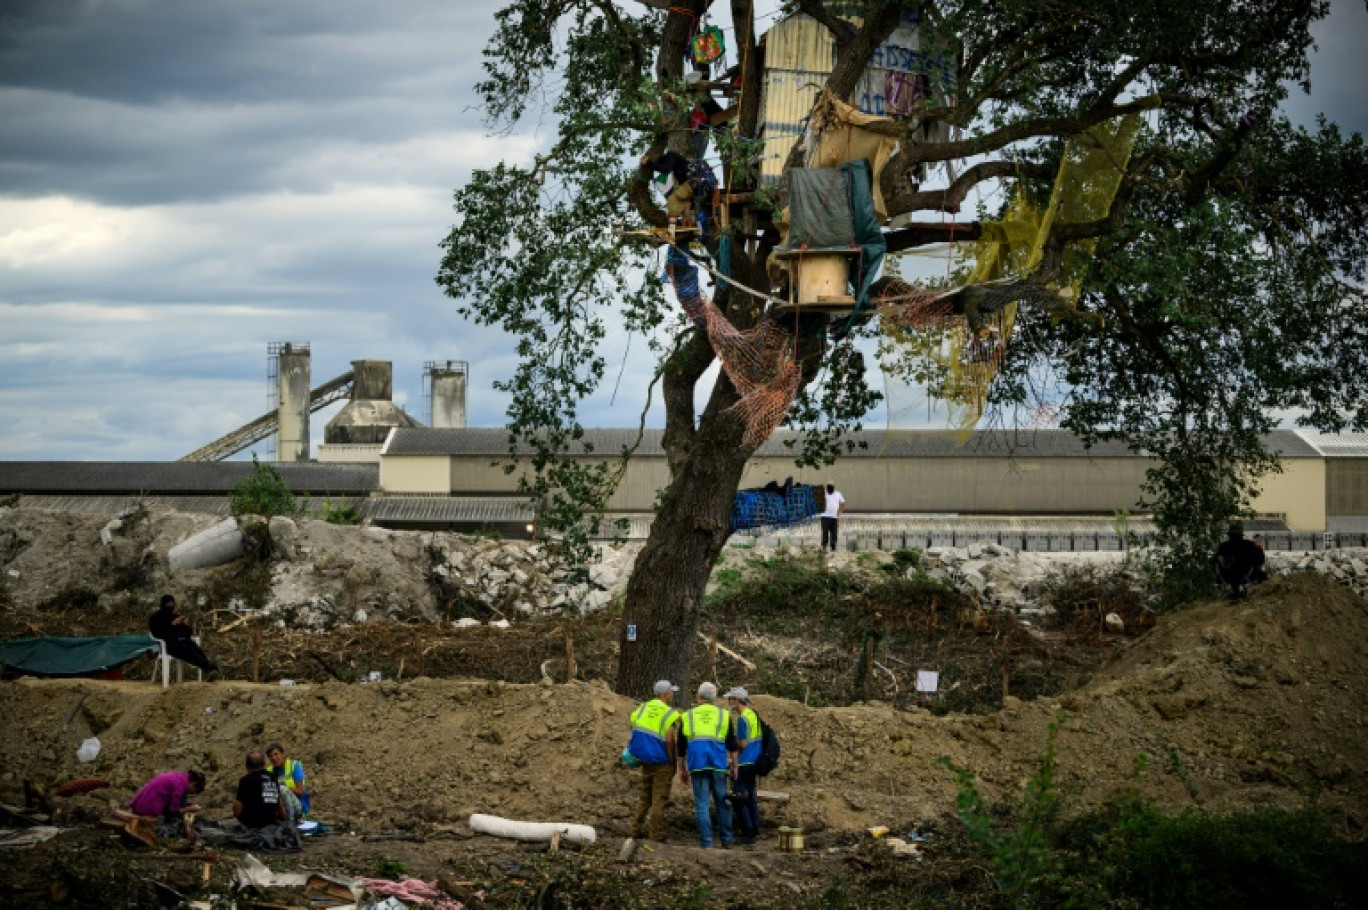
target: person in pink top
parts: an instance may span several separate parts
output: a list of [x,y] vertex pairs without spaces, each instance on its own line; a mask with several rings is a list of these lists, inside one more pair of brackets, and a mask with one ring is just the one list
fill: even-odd
[[197,770],[184,771],[172,770],[155,776],[138,791],[129,803],[130,808],[136,815],[151,817],[165,817],[176,816],[186,811],[196,811],[199,807],[187,804],[187,796],[203,793],[205,785],[205,776]]

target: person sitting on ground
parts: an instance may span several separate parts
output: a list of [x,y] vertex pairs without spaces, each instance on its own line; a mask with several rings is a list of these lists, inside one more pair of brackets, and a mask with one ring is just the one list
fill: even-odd
[[292,821],[297,821],[307,816],[311,810],[310,796],[305,787],[306,775],[301,763],[286,756],[283,746],[277,742],[267,745],[266,754],[269,764],[266,771],[276,778],[281,790],[281,794],[286,806],[287,814]]
[[170,770],[155,776],[140,788],[129,803],[130,810],[140,816],[176,822],[183,813],[199,811],[199,806],[186,803],[188,796],[204,793],[205,777],[199,770]]
[[246,773],[239,781],[232,809],[233,816],[245,827],[251,829],[260,829],[286,820],[286,812],[280,789],[275,777],[266,771],[266,757],[261,750],[254,748],[247,752],[245,758]]
[[1244,597],[1250,584],[1266,578],[1263,568],[1265,561],[1265,554],[1262,548],[1244,537],[1242,523],[1236,522],[1230,525],[1227,538],[1218,546],[1215,556],[1216,569],[1221,582],[1230,589],[1225,593],[1232,600],[1238,600]]
[[193,638],[193,628],[186,617],[176,612],[176,598],[169,593],[161,597],[159,609],[150,614],[148,623],[150,635],[165,642],[166,652],[173,657],[188,662],[202,671],[212,680],[220,671],[216,662],[207,657]]

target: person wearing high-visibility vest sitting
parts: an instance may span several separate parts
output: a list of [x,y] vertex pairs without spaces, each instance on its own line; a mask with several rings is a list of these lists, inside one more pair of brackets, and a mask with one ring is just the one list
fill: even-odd
[[631,837],[643,837],[643,830],[649,831],[650,840],[663,841],[663,816],[670,795],[676,760],[675,740],[673,728],[683,716],[671,706],[679,687],[666,680],[659,680],[653,685],[654,698],[638,706],[630,715],[631,735],[628,745],[629,752],[641,765],[641,786],[638,807],[631,831]]
[[759,832],[759,819],[755,762],[759,758],[762,746],[763,728],[757,714],[749,705],[749,692],[739,685],[725,694],[740,749],[736,760],[737,770],[733,784],[732,804],[736,815],[737,843],[741,845],[754,844]]
[[700,684],[697,695],[699,703],[685,713],[679,726],[677,749],[680,780],[692,782],[696,818],[701,846],[707,848],[713,847],[713,829],[709,814],[709,799],[716,810],[721,846],[729,849],[733,841],[731,812],[727,800],[727,779],[735,776],[737,743],[728,711],[714,703],[718,696],[718,687],[710,681]]

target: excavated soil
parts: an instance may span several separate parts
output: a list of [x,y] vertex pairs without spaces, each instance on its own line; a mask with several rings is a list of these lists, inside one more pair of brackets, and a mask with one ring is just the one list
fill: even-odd
[[[638,853],[628,878],[655,882],[674,902],[700,882],[734,906],[772,906],[814,896],[861,857],[851,848],[869,825],[937,834],[924,854],[954,856],[955,782],[939,757],[975,772],[988,798],[1009,797],[1032,774],[1054,722],[1065,812],[1084,811],[1127,789],[1168,808],[1221,812],[1314,804],[1333,813],[1345,835],[1362,838],[1368,818],[1368,741],[1361,708],[1368,700],[1368,603],[1331,579],[1310,572],[1274,577],[1243,603],[1207,602],[1159,618],[1153,628],[1119,645],[1079,686],[1027,702],[1009,697],[997,713],[965,715],[873,702],[827,709],[758,694],[752,704],[782,735],[784,758],[763,787],[788,794],[787,802],[763,802],[765,844],[742,853],[702,852],[692,845],[692,803],[686,788],[676,786],[667,820],[669,842]],[[609,867],[634,812],[637,774],[618,764],[633,702],[596,682],[523,684],[483,679],[422,677],[400,681],[275,684],[189,682],[164,690],[147,682],[25,679],[0,683],[0,803],[23,804],[26,779],[48,788],[76,778],[102,778],[112,786],[91,795],[53,801],[53,808],[78,827],[36,848],[0,852],[0,905],[26,905],[24,895],[60,879],[71,882],[86,906],[147,879],[193,886],[202,860],[134,852],[97,824],[111,798],[123,802],[148,777],[170,766],[203,768],[210,782],[201,802],[210,816],[227,816],[244,749],[275,739],[285,741],[309,771],[316,813],[336,834],[310,842],[302,855],[271,858],[272,865],[372,875],[382,861],[402,862],[420,878],[445,877],[457,892],[518,896],[548,868],[572,866],[581,879]],[[519,819],[586,823],[598,830],[598,846],[557,854],[470,834],[464,823],[474,811]],[[779,854],[773,843],[779,825],[803,826],[811,849],[801,856]],[[93,735],[103,746],[94,763],[78,763],[75,749]],[[498,661],[498,638],[490,635],[477,666]],[[213,866],[211,889],[223,887],[230,862]],[[364,647],[369,627],[348,631]],[[71,571],[101,571],[97,562]]]

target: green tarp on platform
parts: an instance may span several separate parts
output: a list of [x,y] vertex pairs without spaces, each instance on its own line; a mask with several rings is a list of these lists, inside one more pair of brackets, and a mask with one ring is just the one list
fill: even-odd
[[0,642],[0,660],[6,668],[46,676],[76,676],[109,670],[145,654],[157,655],[161,649],[158,641],[145,633],[122,636],[21,638]]

